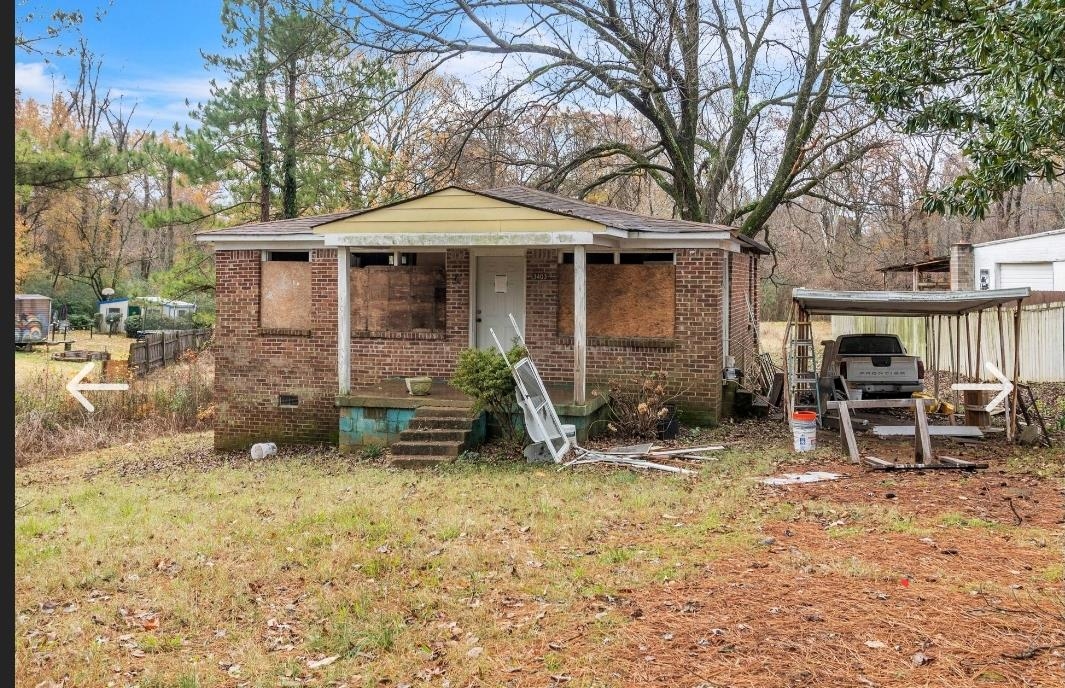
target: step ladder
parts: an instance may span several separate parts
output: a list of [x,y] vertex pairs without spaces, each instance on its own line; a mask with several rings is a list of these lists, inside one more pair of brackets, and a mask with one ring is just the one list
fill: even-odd
[[1037,406],[1034,393],[1029,384],[1017,384],[1017,390],[1018,412],[1022,415],[1027,425],[1033,425],[1033,416],[1042,432],[1041,439],[1041,443],[1050,448],[1052,445],[1049,434],[1047,431],[1044,420]]
[[789,415],[797,411],[807,410],[816,413],[818,425],[821,426],[822,419],[817,358],[811,323],[807,319],[789,320],[785,336],[787,342],[786,357],[786,375],[788,387],[787,401]]

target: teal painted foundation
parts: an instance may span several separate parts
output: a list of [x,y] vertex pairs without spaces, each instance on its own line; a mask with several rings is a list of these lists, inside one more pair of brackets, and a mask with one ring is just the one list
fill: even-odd
[[[416,408],[393,408],[377,406],[342,406],[339,410],[339,449],[353,449],[368,445],[386,446],[398,441],[400,433],[409,428],[410,422],[414,417]],[[483,444],[486,434],[486,425],[485,414],[481,412],[472,424],[469,444],[472,448]]]
[[340,407],[339,430],[339,445],[341,449],[352,446],[379,445],[388,445],[397,441],[401,432],[407,429],[415,413],[413,408],[356,407]]

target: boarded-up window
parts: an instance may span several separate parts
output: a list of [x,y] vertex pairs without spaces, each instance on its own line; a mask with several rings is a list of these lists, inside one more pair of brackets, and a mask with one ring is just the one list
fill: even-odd
[[445,253],[405,253],[400,255],[400,265],[373,265],[352,268],[351,275],[352,327],[353,332],[388,332],[443,331],[446,326],[446,296]]
[[[672,337],[674,332],[675,294],[675,266],[669,263],[650,263],[646,264],[591,264],[587,266],[587,330],[590,337]],[[569,264],[559,265],[559,333],[565,336],[573,336],[573,266]]]
[[310,330],[312,326],[311,301],[311,264],[305,260],[287,259],[274,259],[280,253],[272,252],[271,259],[261,263],[261,299],[260,322],[261,327],[267,329]]

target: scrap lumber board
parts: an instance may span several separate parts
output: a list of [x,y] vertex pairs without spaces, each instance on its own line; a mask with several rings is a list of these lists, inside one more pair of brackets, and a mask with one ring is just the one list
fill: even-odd
[[939,462],[941,459],[934,463],[920,463],[900,464],[892,463],[878,459],[875,462],[870,460],[873,457],[867,457],[863,460],[872,468],[878,470],[969,470],[986,469],[990,466],[985,463],[972,463],[968,462],[960,463],[947,463]]
[[[984,433],[979,427],[962,425],[963,426],[928,426],[929,436],[949,437],[984,438]],[[905,437],[912,437],[917,429],[912,425],[877,425],[872,428],[871,433],[880,438]]]

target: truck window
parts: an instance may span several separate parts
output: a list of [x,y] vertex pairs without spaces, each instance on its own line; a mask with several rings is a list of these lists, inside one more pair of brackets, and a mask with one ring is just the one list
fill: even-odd
[[893,336],[887,336],[869,335],[871,336],[848,337],[842,338],[839,343],[838,354],[843,355],[902,355],[903,351],[899,340]]

